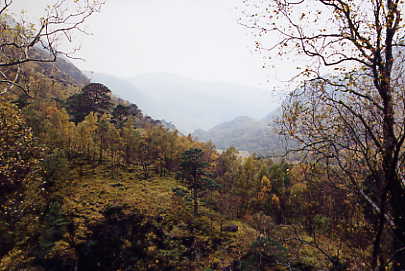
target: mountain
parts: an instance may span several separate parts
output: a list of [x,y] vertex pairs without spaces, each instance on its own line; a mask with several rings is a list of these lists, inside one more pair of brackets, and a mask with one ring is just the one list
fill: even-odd
[[[108,74],[98,73],[86,71],[85,73],[88,78],[93,82],[103,83],[108,87],[113,90],[114,95],[122,99],[127,100],[131,103],[135,103],[144,112],[151,112],[147,109],[152,107],[154,101],[140,90],[131,82]],[[171,130],[177,130],[177,128],[173,122],[164,120],[163,117],[160,121],[163,126]]]
[[84,86],[90,82],[86,75],[72,63],[66,58],[62,56],[63,57],[58,57],[55,63],[55,66],[63,76],[60,77],[60,80],[64,80],[80,86]]
[[166,119],[172,121],[181,132],[188,133],[196,129],[208,129],[220,123],[231,120],[236,116],[242,115],[254,118],[259,118],[264,115],[273,107],[277,104],[277,101],[268,90],[253,87],[221,82],[208,82],[195,80],[165,73],[149,73],[126,79],[98,73],[86,73],[93,81],[102,83],[115,90],[115,93],[124,99],[134,102],[156,119]]
[[192,134],[193,138],[203,141],[212,141],[218,149],[225,149],[232,146],[237,148],[238,150],[247,151],[251,153],[256,153],[262,155],[269,155],[277,153],[282,150],[281,138],[275,133],[273,125],[273,121],[278,115],[280,111],[278,109],[266,115],[266,117],[261,120],[257,120],[244,116],[238,117],[230,121],[222,123],[212,128],[207,131],[200,129],[195,130]]
[[192,137],[202,141],[212,141],[218,149],[224,149],[233,146],[242,151],[254,152],[263,155],[268,155],[280,150],[280,137],[276,135],[272,126],[274,119],[281,114],[280,107],[268,114],[270,108],[276,104],[272,99],[270,93],[265,90],[251,87],[245,87],[235,84],[212,82],[202,82],[169,74],[161,73],[146,74],[128,79],[120,78],[105,74],[86,72],[87,76],[93,81],[102,83],[113,89],[115,94],[136,104],[155,119],[168,119],[185,134],[193,130]]
[[[25,66],[30,66],[30,71],[26,70],[25,73],[28,74],[34,71],[43,75],[66,86],[69,85],[73,85],[81,87],[89,83],[89,79],[66,57],[62,54],[58,54],[55,62],[39,61],[28,61]],[[31,59],[48,60],[52,60],[54,56],[43,44],[42,42],[35,42],[33,47],[26,45],[20,41],[16,41],[16,44],[12,43],[14,38],[9,33],[13,33],[12,28],[23,29],[20,22],[19,22],[11,15],[2,13],[0,17],[0,23],[2,27],[9,30],[2,32],[2,42],[6,44],[5,40],[9,40],[14,47],[6,46],[2,45],[3,53],[6,55],[11,53],[19,57],[23,57],[25,54],[24,50],[28,50],[28,53]]]
[[[52,79],[64,85],[72,85],[82,87],[90,82],[86,75],[65,57],[61,56],[58,56],[55,62],[42,62],[30,63],[38,67],[38,71],[43,74]],[[36,56],[43,59],[52,58],[47,52],[42,49],[38,48],[34,48],[32,52]]]
[[128,99],[131,102],[137,104],[139,107],[144,108],[145,104],[149,104],[151,102],[150,99],[141,92],[134,84],[127,80],[122,79],[112,75],[87,71],[85,71],[86,76],[93,82],[101,83],[114,90],[114,94],[124,99]]
[[262,121],[272,125],[276,119],[277,120],[280,116],[281,118],[282,111],[281,107],[279,107],[274,110],[266,115],[262,120]]

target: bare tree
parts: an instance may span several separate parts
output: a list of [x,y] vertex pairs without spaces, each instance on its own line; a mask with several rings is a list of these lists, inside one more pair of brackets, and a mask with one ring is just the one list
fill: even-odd
[[[331,171],[336,169],[343,170],[353,188],[373,206],[380,213],[380,221],[375,239],[373,265],[377,267],[377,259],[380,254],[380,240],[386,223],[391,224],[395,234],[393,256],[394,270],[405,270],[405,207],[404,165],[405,161],[404,143],[405,139],[405,102],[404,87],[401,75],[402,49],[405,45],[404,40],[405,30],[402,16],[405,11],[404,1],[398,0],[299,0],[295,1],[283,0],[264,1],[246,0],[248,14],[241,23],[258,33],[257,49],[263,51],[269,51],[277,49],[280,55],[295,53],[311,59],[310,64],[302,68],[300,75],[303,83],[301,87],[294,92],[284,109],[283,132],[296,140],[300,143],[300,149],[328,165]],[[370,175],[378,189],[371,197],[364,192],[364,179]],[[385,266],[384,260],[380,258],[380,266]]]
[[24,63],[35,62],[55,62],[58,56],[75,57],[76,48],[69,51],[60,49],[60,45],[67,42],[71,44],[73,35],[78,32],[86,33],[82,27],[87,19],[95,13],[100,11],[101,6],[104,4],[103,0],[59,0],[48,6],[43,17],[41,17],[37,25],[27,22],[23,19],[18,20],[10,15],[10,11],[14,4],[14,0],[3,0],[0,4],[0,87],[1,85],[0,95],[4,95],[13,88],[18,88],[27,93],[26,87],[20,83]]

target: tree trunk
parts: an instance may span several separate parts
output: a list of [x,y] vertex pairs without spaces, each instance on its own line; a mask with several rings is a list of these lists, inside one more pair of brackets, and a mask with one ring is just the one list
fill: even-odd
[[193,215],[196,216],[198,215],[198,198],[197,183],[198,179],[197,174],[194,170],[193,175],[193,185],[192,189],[193,199]]
[[144,175],[144,178],[147,179],[149,178],[149,171],[148,164],[146,162],[142,162],[142,166]]
[[101,164],[103,159],[103,140],[104,142],[102,135],[100,138],[99,154],[99,164]]
[[193,192],[193,215],[196,216],[198,215],[198,200],[197,191],[194,187]]
[[391,196],[390,201],[395,223],[393,247],[394,247],[394,271],[401,271],[405,270],[405,207],[405,196],[399,178],[394,178],[397,176],[392,176],[391,183]]
[[394,127],[395,121],[394,116],[392,96],[392,89],[387,82],[383,92],[384,114],[383,133],[384,139],[383,152],[383,162],[385,182],[390,193],[390,203],[395,224],[394,233],[395,235],[393,245],[395,254],[393,271],[400,271],[405,270],[405,251],[401,251],[405,246],[405,199],[404,190],[401,184],[401,181],[396,171],[397,163],[398,162],[395,157],[396,144],[397,142],[394,131]]
[[[386,213],[385,210],[387,195],[387,190],[385,187],[382,195],[380,202],[380,213],[378,217],[378,220],[375,225],[376,227],[377,232],[375,240],[373,245],[373,249],[372,266],[373,270],[377,270],[378,264],[378,260],[380,256],[381,250],[381,244],[382,236],[384,231],[384,227],[386,219],[385,217]],[[382,263],[379,264],[382,265]]]

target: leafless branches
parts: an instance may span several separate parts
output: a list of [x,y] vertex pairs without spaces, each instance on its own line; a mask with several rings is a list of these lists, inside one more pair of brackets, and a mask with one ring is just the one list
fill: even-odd
[[61,55],[68,57],[74,57],[75,48],[72,53],[59,49],[61,44],[71,43],[73,39],[73,35],[78,32],[87,33],[82,27],[88,18],[99,11],[104,2],[101,0],[83,0],[75,1],[59,0],[55,3],[49,6],[37,26],[28,23],[23,20],[17,21],[7,13],[13,4],[13,0],[4,0],[0,12],[0,66],[2,79],[0,83],[6,86],[0,93],[0,95],[5,94],[15,87],[27,92],[27,89],[19,83],[20,74],[12,74],[12,78],[9,77],[9,70],[17,67],[16,72],[20,73],[22,69],[22,64],[30,62],[40,62],[44,63],[55,62],[57,58]]
[[[386,222],[391,225],[397,239],[405,243],[405,212],[399,206],[405,206],[405,189],[400,175],[404,168],[405,116],[405,105],[404,84],[402,47],[405,34],[402,17],[405,10],[405,2],[398,0],[349,1],[345,0],[307,0],[292,2],[284,0],[275,0],[270,2],[250,0],[246,5],[254,11],[242,23],[257,33],[258,39],[256,45],[259,50],[277,50],[280,56],[294,53],[308,57],[312,60],[300,72],[301,87],[293,92],[284,106],[283,118],[281,122],[281,132],[297,142],[298,150],[305,153],[315,161],[324,163],[332,170],[336,169],[335,179],[343,179],[373,206],[381,215],[380,234]],[[378,195],[374,195],[377,200],[364,196],[364,180],[369,176],[378,176],[384,176],[375,180],[380,191]],[[398,261],[399,265],[405,265],[405,253],[401,252]],[[376,238],[375,251],[379,252],[380,233]],[[385,202],[389,200],[389,207],[385,208]],[[271,33],[273,39],[267,39]]]

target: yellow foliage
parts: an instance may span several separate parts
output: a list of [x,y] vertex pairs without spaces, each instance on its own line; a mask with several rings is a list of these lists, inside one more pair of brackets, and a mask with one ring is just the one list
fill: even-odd
[[27,256],[23,250],[17,249],[12,249],[14,250],[9,251],[9,253],[1,258],[0,261],[0,271],[13,271],[22,270],[18,267],[24,264],[30,262],[34,259],[31,256],[31,258]]
[[272,194],[272,199],[271,197],[272,205],[276,208],[280,208],[280,201],[279,197],[275,194]]
[[290,190],[291,190],[292,194],[296,194],[294,195],[305,192],[307,189],[307,185],[304,183],[297,183],[293,185]]
[[[166,221],[173,220],[177,222],[168,234],[173,237],[185,237],[191,235],[185,226],[189,223],[197,224],[209,231],[205,233],[198,233],[197,237],[200,241],[209,242],[213,236],[224,234],[230,239],[226,246],[236,248],[231,251],[225,249],[218,249],[207,257],[201,258],[201,264],[207,265],[215,259],[220,259],[221,268],[229,265],[242,253],[246,252],[257,236],[257,232],[249,226],[239,221],[228,221],[220,214],[202,205],[201,212],[205,214],[197,218],[187,214],[187,203],[182,202],[172,191],[175,187],[187,190],[179,181],[171,178],[156,178],[145,181],[133,180],[129,175],[124,175],[120,182],[100,176],[99,172],[103,171],[101,165],[91,177],[80,180],[72,180],[68,186],[61,187],[58,193],[64,200],[63,208],[64,212],[75,216],[74,222],[76,226],[76,243],[85,240],[92,233],[87,229],[88,222],[95,223],[103,218],[102,211],[110,205],[125,205],[132,209],[140,210],[145,215],[151,217],[160,216]],[[221,233],[220,226],[223,222],[239,226],[236,233]],[[147,249],[148,253],[156,253],[156,247],[150,245]],[[151,240],[157,237],[151,233],[146,238]],[[125,241],[125,245],[131,245]],[[63,247],[62,243],[57,247]]]
[[260,201],[264,201],[269,192],[271,191],[272,187],[270,179],[266,176],[263,176],[260,183],[260,190],[258,194],[258,200]]

